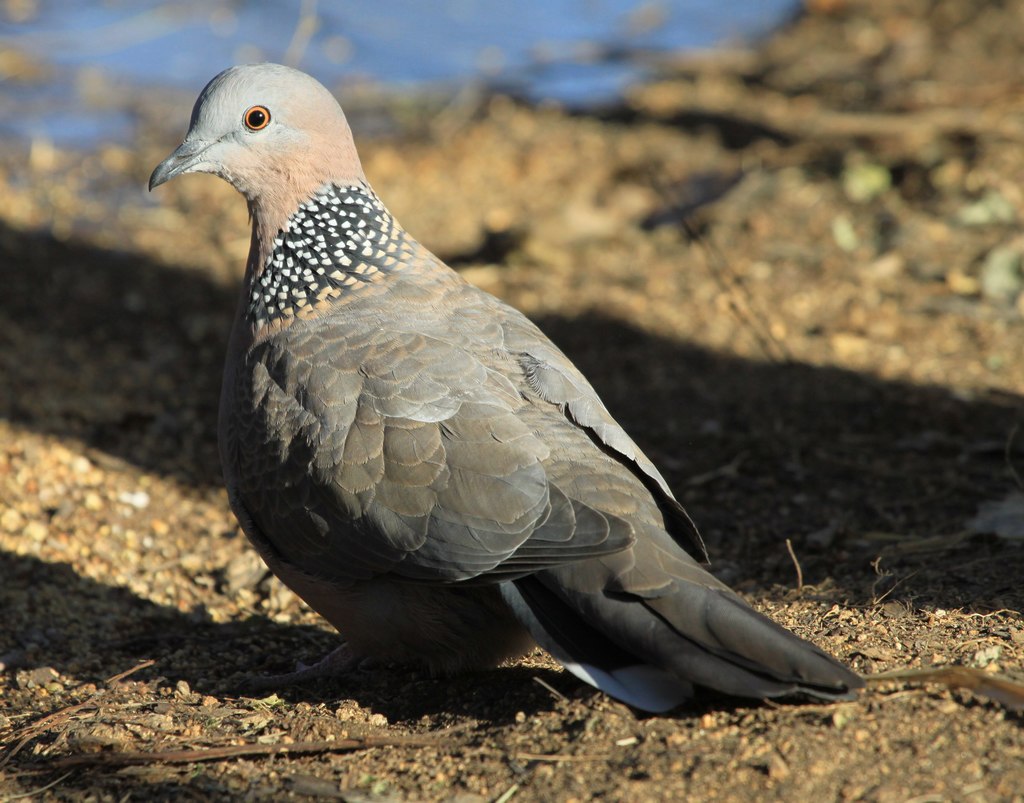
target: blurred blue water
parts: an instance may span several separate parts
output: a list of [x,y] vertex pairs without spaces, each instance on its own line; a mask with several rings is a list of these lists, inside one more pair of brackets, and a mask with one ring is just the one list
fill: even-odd
[[[290,42],[298,65],[330,85],[359,79],[401,89],[425,85],[452,87],[479,77],[511,84],[534,98],[552,98],[576,105],[608,100],[640,74],[636,61],[606,57],[611,53],[638,50],[673,51],[702,48],[763,34],[794,12],[799,0],[647,0],[438,0],[378,0],[374,2],[290,0],[236,0],[229,2],[150,0],[40,0],[35,15],[23,22],[6,19],[0,26],[0,48],[14,47],[59,66],[57,86],[42,89],[61,97],[60,80],[73,84],[75,71],[98,69],[115,78],[114,84],[167,84],[197,90],[215,73],[234,62],[287,60]],[[105,135],[103,123],[70,112],[66,104],[50,114],[38,103],[32,116],[6,114],[0,103],[0,126],[16,133],[44,134],[54,140]],[[306,39],[296,32],[303,10],[315,16],[316,28]]]

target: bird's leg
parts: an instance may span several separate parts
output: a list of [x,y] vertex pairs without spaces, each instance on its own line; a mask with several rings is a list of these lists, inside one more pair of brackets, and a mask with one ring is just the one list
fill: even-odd
[[343,677],[361,669],[371,668],[374,660],[354,653],[347,643],[343,643],[323,658],[312,665],[307,665],[299,661],[294,672],[250,678],[246,685],[252,690],[263,691],[300,684],[322,679]]

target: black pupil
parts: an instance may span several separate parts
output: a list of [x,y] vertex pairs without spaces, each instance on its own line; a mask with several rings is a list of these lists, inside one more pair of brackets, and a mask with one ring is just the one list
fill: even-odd
[[248,122],[250,127],[257,128],[262,127],[266,121],[266,114],[261,110],[251,110],[248,117]]

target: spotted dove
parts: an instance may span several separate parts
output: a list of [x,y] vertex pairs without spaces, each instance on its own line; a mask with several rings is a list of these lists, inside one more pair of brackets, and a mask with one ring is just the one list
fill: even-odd
[[282,65],[262,64],[232,67],[215,77],[198,96],[184,142],[152,172],[150,189],[186,172],[213,172],[246,197],[252,221],[251,247],[225,368],[219,417],[220,450],[230,503],[248,537],[276,575],[340,631],[354,655],[418,663],[439,674],[495,665],[540,644],[577,677],[640,709],[664,712],[693,695],[695,686],[755,699],[801,694],[827,699],[847,698],[863,681],[825,653],[758,613],[697,562],[705,558],[700,537],[657,469],[611,416],[592,387],[567,357],[521,313],[468,283],[404,231],[365,180],[345,116],[333,96],[313,78]]

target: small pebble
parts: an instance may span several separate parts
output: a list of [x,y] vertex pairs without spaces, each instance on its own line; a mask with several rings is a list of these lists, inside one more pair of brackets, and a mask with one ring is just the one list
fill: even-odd
[[846,215],[839,215],[833,219],[831,227],[833,237],[838,247],[846,252],[852,252],[859,246],[860,242],[852,223]]
[[956,217],[958,222],[965,226],[983,226],[1001,223],[1012,223],[1016,217],[1016,213],[1012,204],[1000,193],[991,189],[978,200],[961,208],[958,212]]
[[134,492],[123,492],[118,495],[118,500],[138,509],[144,509],[150,505],[150,497],[148,493],[142,490]]
[[852,166],[846,169],[842,176],[843,189],[848,198],[857,203],[866,203],[880,196],[890,189],[892,182],[891,172],[881,164],[865,163]]
[[9,508],[0,515],[0,527],[8,532],[15,533],[21,531],[25,524],[25,520],[21,513],[13,508]]
[[984,297],[996,302],[1005,303],[1013,303],[1024,288],[1024,274],[1022,274],[1022,252],[1016,248],[1006,246],[995,248],[988,254],[981,268],[980,279],[981,292]]

